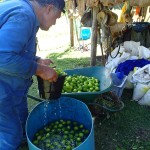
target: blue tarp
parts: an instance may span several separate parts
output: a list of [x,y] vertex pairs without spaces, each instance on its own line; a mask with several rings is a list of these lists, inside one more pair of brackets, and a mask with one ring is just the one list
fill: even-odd
[[135,60],[127,60],[124,62],[119,64],[115,72],[116,73],[120,73],[124,75],[128,75],[130,71],[131,71],[135,68],[133,67],[140,67],[141,68],[148,64],[150,64],[150,61],[145,59],[137,59]]

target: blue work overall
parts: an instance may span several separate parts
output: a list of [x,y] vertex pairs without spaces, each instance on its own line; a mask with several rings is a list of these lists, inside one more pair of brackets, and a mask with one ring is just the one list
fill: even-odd
[[36,39],[36,34],[38,30],[39,26],[38,20],[32,7],[28,0],[4,0],[0,2],[0,150],[16,150],[20,144],[23,137],[23,131],[28,113],[27,102],[27,98],[26,96],[29,88],[32,83],[31,77],[35,74],[37,67],[36,58],[35,53],[36,55],[36,45],[35,47]]

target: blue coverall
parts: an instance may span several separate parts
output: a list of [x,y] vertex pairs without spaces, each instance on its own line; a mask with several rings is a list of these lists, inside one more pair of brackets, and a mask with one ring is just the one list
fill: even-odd
[[23,137],[23,131],[28,113],[27,104],[27,92],[32,82],[31,77],[35,74],[37,67],[36,58],[35,53],[36,55],[36,34],[39,28],[39,23],[37,19],[36,15],[31,4],[30,4],[28,0],[4,0],[0,2],[0,150],[16,150],[20,143]]

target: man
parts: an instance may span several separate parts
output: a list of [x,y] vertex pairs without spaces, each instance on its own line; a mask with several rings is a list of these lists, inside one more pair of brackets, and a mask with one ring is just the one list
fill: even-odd
[[36,52],[35,44],[36,38],[36,34],[39,28],[47,31],[50,27],[56,23],[56,19],[60,17],[65,5],[64,0],[35,0],[31,1],[27,0],[1,0],[0,3],[0,150],[16,150],[19,146],[23,138],[25,124],[28,113],[27,104],[27,93],[29,88],[32,83],[31,76],[35,75],[39,76],[45,80],[52,82],[57,80],[57,74],[54,69],[48,66],[52,61],[47,59],[43,60],[35,56]]

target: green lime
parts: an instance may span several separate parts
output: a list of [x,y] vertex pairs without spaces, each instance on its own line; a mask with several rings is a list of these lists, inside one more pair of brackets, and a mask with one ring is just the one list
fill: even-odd
[[44,141],[45,140],[45,136],[44,135],[41,139],[41,141]]
[[50,143],[46,143],[46,146],[47,148],[51,146]]
[[69,132],[72,134],[76,133],[72,130]]
[[66,150],[72,150],[71,146],[67,145],[69,146],[66,146]]
[[74,129],[76,131],[80,128],[77,126],[75,126]]
[[47,132],[46,137],[49,137],[50,135],[50,133],[48,133]]
[[66,140],[63,140],[61,142],[64,146],[66,142]]
[[64,135],[63,138],[66,139],[69,137],[66,135]]
[[82,129],[84,126],[81,124],[79,127]]
[[66,130],[65,132],[64,130],[64,134],[68,134],[70,132]]
[[61,128],[64,126],[61,124],[59,124],[58,127]]
[[68,119],[67,124],[71,124],[71,121],[69,120]]
[[66,129],[70,130],[71,128],[72,127],[68,125],[66,128]]
[[69,138],[72,139],[74,136],[71,134],[69,134]]
[[41,140],[42,137],[39,135],[38,137],[37,135],[37,140]]
[[77,142],[81,142],[81,138],[79,137],[77,137],[76,140]]
[[89,134],[89,130],[86,129],[84,132],[85,134]]
[[82,133],[83,132],[79,133],[79,137],[81,137],[81,138],[85,135]]
[[33,142],[34,145],[37,145],[38,143],[37,139],[36,141],[35,139]]

